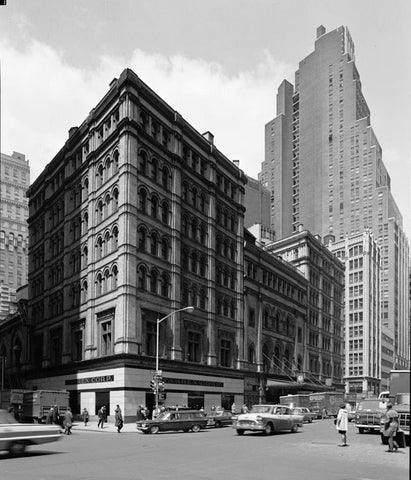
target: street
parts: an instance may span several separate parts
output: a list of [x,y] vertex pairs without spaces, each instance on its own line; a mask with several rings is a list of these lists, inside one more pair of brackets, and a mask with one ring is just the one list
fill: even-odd
[[380,436],[371,434],[357,434],[354,426],[349,424],[348,447],[339,447],[340,439],[331,419],[307,424],[297,433],[281,433],[266,437],[260,434],[247,433],[240,438],[231,427],[219,429],[208,429],[199,433],[160,433],[156,435],[146,435],[136,432],[133,425],[128,425],[121,434],[116,433],[112,425],[107,426],[105,431],[96,431],[93,424],[88,431],[74,427],[72,436],[65,436],[58,442],[29,448],[23,457],[12,458],[5,454],[0,455],[0,480],[27,480],[33,478],[38,480],[61,479],[131,479],[135,480],[230,479],[246,479],[263,480],[267,479],[363,480],[404,480],[409,478],[409,447],[400,449],[397,453],[385,453],[387,447],[381,444]]

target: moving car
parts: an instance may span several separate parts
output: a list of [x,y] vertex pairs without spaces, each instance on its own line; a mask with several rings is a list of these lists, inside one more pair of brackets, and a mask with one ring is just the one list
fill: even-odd
[[358,404],[355,416],[355,426],[360,434],[364,433],[365,431],[378,432],[380,431],[381,420],[381,416],[385,413],[385,403],[377,398],[368,398],[366,399],[362,399]]
[[198,432],[202,429],[205,429],[207,424],[207,419],[201,411],[197,410],[180,410],[176,411],[167,411],[162,413],[152,420],[142,420],[136,422],[137,430],[146,434],[149,433],[155,434],[161,431],[177,431],[181,430],[185,432],[191,431]]
[[5,450],[13,455],[22,454],[28,445],[36,445],[56,441],[60,439],[62,435],[62,432],[60,427],[56,425],[50,425],[28,424],[20,423],[15,419],[13,415],[6,410],[0,410],[0,451]]
[[232,425],[233,417],[232,413],[230,411],[224,410],[220,410],[218,411],[214,411],[209,414],[207,414],[207,426],[213,426],[217,428],[225,426]]
[[294,433],[297,432],[299,427],[302,427],[303,421],[303,416],[294,414],[288,406],[264,404],[262,405],[254,405],[249,413],[238,415],[237,419],[233,421],[233,428],[235,428],[238,435],[243,435],[245,431],[260,431],[267,435],[273,434],[274,432],[288,430]]
[[303,407],[294,407],[296,408],[292,408],[292,413],[298,415],[302,415],[303,417],[303,421],[305,421],[309,423],[312,423],[313,419],[317,419],[317,414],[313,412],[311,412],[309,408]]

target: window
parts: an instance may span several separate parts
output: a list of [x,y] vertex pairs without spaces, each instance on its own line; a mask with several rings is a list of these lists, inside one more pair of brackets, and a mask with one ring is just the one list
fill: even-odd
[[165,273],[162,274],[161,283],[161,294],[164,298],[165,297],[169,298],[170,294],[170,280],[169,276]]
[[200,333],[196,332],[189,331],[188,333],[187,360],[191,362],[200,362],[201,360],[200,337]]
[[154,322],[147,322],[146,325],[146,354],[149,355],[154,356],[156,353],[156,323]]
[[220,365],[223,366],[227,367],[231,367],[231,344],[230,340],[226,339],[221,339],[220,348]]
[[146,234],[146,230],[142,227],[141,227],[138,232],[138,247],[139,251],[144,252],[146,251],[146,239],[147,235]]
[[113,353],[112,350],[113,345],[112,344],[112,323],[111,319],[106,321],[102,321],[101,324],[101,355],[104,356],[110,355]]
[[139,196],[139,210],[144,213],[146,214],[147,212],[147,193],[145,189],[140,189]]
[[81,329],[77,329],[72,332],[72,360],[75,361],[79,361],[83,360],[83,330]]
[[147,173],[147,156],[145,152],[141,151],[138,156],[138,172],[144,175],[148,174]]
[[150,253],[155,256],[157,256],[158,239],[156,234],[154,232],[151,234],[150,241]]
[[138,287],[139,289],[144,291],[146,290],[147,272],[146,268],[144,266],[140,266],[139,270],[138,271]]
[[167,202],[165,200],[162,204],[161,218],[162,222],[166,225],[169,225],[169,206]]
[[158,274],[156,270],[152,270],[150,274],[150,291],[155,294],[157,293]]
[[248,348],[248,362],[251,364],[255,364],[256,357],[255,356],[255,350],[253,345],[250,345]]
[[59,365],[61,362],[61,345],[62,333],[59,329],[54,331],[50,332],[50,359],[51,365]]
[[169,243],[167,239],[165,238],[163,238],[161,242],[161,255],[162,259],[168,261],[169,259]]

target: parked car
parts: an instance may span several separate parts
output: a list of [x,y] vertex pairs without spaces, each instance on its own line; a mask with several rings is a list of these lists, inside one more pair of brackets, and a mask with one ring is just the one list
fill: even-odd
[[280,405],[273,405],[265,404],[263,405],[254,405],[249,413],[245,414],[240,414],[237,419],[233,421],[233,428],[235,428],[238,435],[243,435],[245,431],[260,431],[267,435],[273,434],[274,432],[279,431],[289,430],[294,433],[297,432],[299,427],[302,427],[303,421],[303,415],[294,415],[288,406]]
[[217,428],[225,426],[232,425],[233,417],[232,413],[230,411],[224,410],[218,410],[220,411],[215,411],[208,414],[207,415],[207,426],[213,426]]
[[305,421],[309,423],[312,423],[313,419],[317,419],[317,414],[313,412],[308,408],[304,407],[296,407],[292,409],[292,413],[296,415],[302,415],[303,417],[303,421]]
[[54,425],[31,424],[19,423],[12,414],[5,410],[0,410],[0,451],[5,450],[11,454],[16,455],[24,453],[27,446],[40,444],[57,441],[61,438],[62,434],[60,426]]
[[189,431],[198,432],[202,429],[205,429],[207,425],[207,419],[203,412],[196,410],[179,410],[177,411],[167,411],[160,414],[159,416],[152,420],[142,420],[136,422],[137,430],[146,434],[149,433],[155,434],[161,431],[177,431],[181,430],[187,432]]

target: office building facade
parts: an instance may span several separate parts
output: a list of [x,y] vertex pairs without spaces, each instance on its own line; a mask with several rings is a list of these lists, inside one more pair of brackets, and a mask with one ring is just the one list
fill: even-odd
[[271,191],[272,226],[278,238],[286,237],[297,231],[299,226],[323,237],[330,234],[339,240],[370,228],[382,251],[382,323],[394,332],[394,368],[406,368],[409,364],[408,321],[409,315],[407,294],[409,245],[402,228],[402,218],[391,192],[389,175],[382,160],[382,150],[370,123],[370,110],[362,92],[360,77],[355,63],[354,46],[348,29],[343,26],[327,33],[322,26],[317,29],[316,49],[299,63],[294,86],[285,80],[279,87],[277,97],[277,116],[265,126],[265,158],[259,178],[263,185]]

